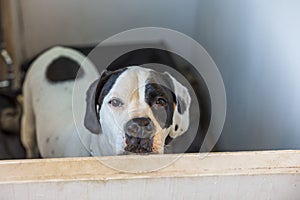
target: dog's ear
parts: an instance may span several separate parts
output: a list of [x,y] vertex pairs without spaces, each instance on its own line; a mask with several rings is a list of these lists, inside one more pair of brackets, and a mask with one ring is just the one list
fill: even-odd
[[91,84],[86,93],[86,107],[84,120],[84,124],[87,129],[93,133],[98,134],[100,133],[101,129],[99,118],[99,110],[97,107],[97,99],[99,96],[103,87],[109,78],[111,74],[112,73],[106,70],[101,74],[99,79],[96,80]]
[[188,89],[184,86],[168,73],[166,72],[165,72],[171,79],[173,83],[174,87],[174,91],[173,91],[176,97],[176,105],[174,111],[173,118],[173,122],[169,135],[171,138],[175,138],[181,135],[185,132],[186,132],[189,126],[189,110],[191,102],[191,98],[189,94]]

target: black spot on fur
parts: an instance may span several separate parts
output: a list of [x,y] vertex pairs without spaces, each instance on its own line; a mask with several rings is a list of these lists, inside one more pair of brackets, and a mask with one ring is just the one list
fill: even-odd
[[178,125],[176,123],[175,127],[175,131],[179,130],[178,129]]
[[49,82],[53,83],[57,83],[65,81],[74,80],[75,80],[77,76],[79,78],[83,76],[84,72],[81,70],[80,65],[80,64],[75,61],[70,59],[71,58],[63,57],[59,57],[51,63],[48,67],[46,72],[46,76]]
[[177,109],[180,114],[183,114],[184,113],[186,109],[186,105],[183,99],[179,97],[177,97],[177,102],[178,106],[177,104]]

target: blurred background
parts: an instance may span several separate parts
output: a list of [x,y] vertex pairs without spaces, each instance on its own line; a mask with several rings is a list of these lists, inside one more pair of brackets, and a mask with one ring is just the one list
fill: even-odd
[[[300,11],[300,0],[244,0],[185,0],[150,0],[84,0],[1,0],[1,29],[0,33],[1,43],[0,78],[2,92],[18,91],[21,87],[22,72],[21,66],[44,50],[54,45],[89,45],[96,44],[113,35],[129,29],[148,26],[169,28],[184,33],[197,41],[205,48],[217,65],[224,81],[227,95],[227,116],[222,134],[216,146],[216,151],[231,151],[277,149],[300,149]],[[10,57],[14,63],[8,62]]]

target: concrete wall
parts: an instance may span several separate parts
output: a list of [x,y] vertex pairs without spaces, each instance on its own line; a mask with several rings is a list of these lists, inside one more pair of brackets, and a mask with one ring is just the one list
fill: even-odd
[[176,0],[153,0],[149,1],[145,0],[90,0],[86,1],[78,0],[28,0],[24,1],[20,1],[22,8],[22,18],[24,26],[24,33],[26,57],[32,56],[46,47],[56,44],[78,44],[97,43],[113,35],[126,30],[138,27],[150,26],[154,26],[170,28],[184,33],[190,35],[194,34],[197,5],[197,0],[190,0],[186,1]]
[[199,1],[197,15],[197,40],[203,45],[213,58],[220,70],[224,80],[228,99],[228,107],[227,118],[219,146],[223,150],[236,150],[284,148],[300,148],[300,125],[299,121],[300,117],[300,36],[299,12],[300,2],[296,0],[279,1],[275,0],[251,0],[246,1],[232,0],[221,1],[215,0],[209,1]]

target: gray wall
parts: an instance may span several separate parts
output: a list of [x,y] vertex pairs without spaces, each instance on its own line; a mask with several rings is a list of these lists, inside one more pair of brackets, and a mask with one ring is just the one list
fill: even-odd
[[234,0],[209,0],[211,1],[199,1],[196,39],[203,45],[213,58],[221,72],[225,83],[228,101],[227,120],[218,146],[223,150],[231,150],[300,148],[300,19],[300,1],[294,0],[250,0],[246,1]]
[[139,27],[152,26],[164,27],[180,31],[191,36],[195,31],[195,24],[197,5],[197,0],[189,0],[185,1],[179,0],[121,0],[50,0],[27,0],[25,1],[20,1],[22,9],[22,18],[24,29],[23,35],[25,43],[25,49],[26,57],[30,57],[45,48],[55,44],[78,44],[97,43],[113,35],[126,30]]
[[104,0],[100,1],[96,0],[83,1],[79,0],[27,0],[21,1],[23,26],[24,50],[27,57],[31,56],[43,49],[54,44],[82,44],[98,42],[114,34],[131,28],[147,26],[156,26],[174,29],[189,35],[201,43],[211,55],[219,68],[224,79],[228,101],[227,120],[218,146],[220,150],[276,149],[287,148],[300,148],[300,84],[299,80],[300,70],[300,1],[296,0],[191,0],[184,1],[180,0]]

